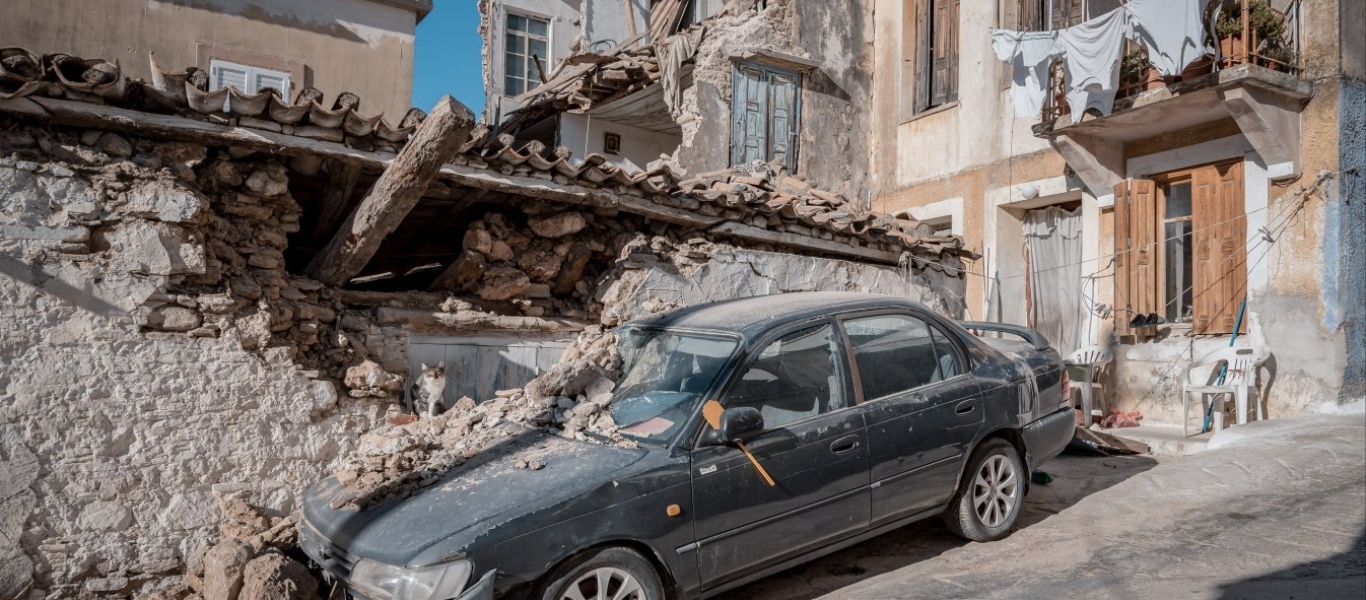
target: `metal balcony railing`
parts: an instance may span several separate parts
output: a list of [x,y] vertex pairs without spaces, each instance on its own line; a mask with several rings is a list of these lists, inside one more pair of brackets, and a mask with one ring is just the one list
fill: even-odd
[[[1189,66],[1178,76],[1162,77],[1147,63],[1145,50],[1139,45],[1129,41],[1121,65],[1121,75],[1117,98],[1122,98],[1239,65],[1251,64],[1300,76],[1304,68],[1301,50],[1301,0],[1215,0],[1206,10],[1206,45],[1210,52]],[[1050,122],[1070,113],[1066,98],[1062,61],[1055,61],[1052,66],[1041,121]]]

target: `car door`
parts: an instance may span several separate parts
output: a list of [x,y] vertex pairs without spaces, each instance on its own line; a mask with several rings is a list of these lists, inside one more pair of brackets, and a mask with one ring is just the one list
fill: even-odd
[[744,443],[776,483],[770,487],[739,447],[714,445],[698,448],[692,455],[695,525],[699,572],[705,590],[862,530],[869,522],[868,442],[862,414],[856,408],[843,342],[833,321],[827,319],[784,329],[765,338],[726,384],[721,400],[726,407],[750,406],[758,409],[765,420],[765,430]]
[[979,388],[968,369],[964,351],[932,320],[908,311],[887,313],[854,315],[842,320],[842,326],[850,342],[855,378],[861,393],[870,446],[870,470],[871,522],[875,526],[942,505],[952,494],[964,455],[984,417]]

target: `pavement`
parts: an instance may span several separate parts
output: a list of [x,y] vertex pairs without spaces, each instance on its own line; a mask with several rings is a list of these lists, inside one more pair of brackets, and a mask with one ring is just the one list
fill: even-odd
[[921,522],[720,596],[721,600],[865,600],[1041,598],[1207,599],[1366,598],[1366,412],[1342,415],[1315,415],[1232,426],[1212,438],[1206,451],[1187,457],[1120,456],[1104,457],[1062,456],[1042,467],[1056,478],[1052,485],[1032,487],[1015,531],[1003,540],[986,544],[965,542],[951,535],[937,519]]

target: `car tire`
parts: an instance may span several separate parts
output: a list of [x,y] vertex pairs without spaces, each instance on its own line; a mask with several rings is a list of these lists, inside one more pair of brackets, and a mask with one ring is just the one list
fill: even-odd
[[1004,538],[1009,532],[1020,514],[1027,485],[1027,478],[1019,453],[1013,445],[1004,439],[992,438],[981,444],[973,453],[958,489],[943,515],[945,523],[953,533],[970,541],[985,542]]
[[[621,546],[597,550],[561,564],[547,578],[547,583],[538,597],[542,600],[563,600],[579,598],[586,600],[666,600],[663,586],[658,573],[653,564],[636,551]],[[620,595],[623,588],[636,588],[624,595]],[[572,595],[574,589],[578,589],[578,596]]]

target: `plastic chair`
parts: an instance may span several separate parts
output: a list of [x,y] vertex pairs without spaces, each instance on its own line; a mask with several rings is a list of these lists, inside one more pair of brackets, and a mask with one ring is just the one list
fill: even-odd
[[[1083,413],[1085,417],[1084,426],[1089,427],[1093,413],[1093,393],[1096,386],[1100,385],[1096,380],[1096,373],[1108,365],[1113,359],[1113,354],[1108,348],[1100,346],[1090,346],[1073,351],[1063,362],[1069,372],[1069,398],[1073,389],[1079,389],[1081,393]],[[1104,401],[1101,408],[1103,416],[1105,410]],[[1101,389],[1103,398],[1104,389],[1102,385]]]
[[[1222,348],[1210,353],[1187,367],[1182,389],[1183,411],[1183,433],[1189,438],[1189,411],[1191,394],[1199,394],[1201,399],[1201,411],[1211,410],[1213,414],[1214,428],[1216,432],[1222,429],[1224,394],[1231,394],[1235,398],[1238,424],[1246,424],[1249,395],[1255,401],[1258,421],[1264,418],[1262,403],[1258,397],[1257,378],[1259,369],[1271,356],[1269,349],[1264,346]],[[1212,369],[1205,384],[1198,384],[1192,378],[1194,370],[1208,366]],[[1218,409],[1206,408],[1205,398],[1212,395],[1218,398]],[[1222,372],[1223,383],[1217,383]],[[1211,407],[1216,400],[1211,400]]]

